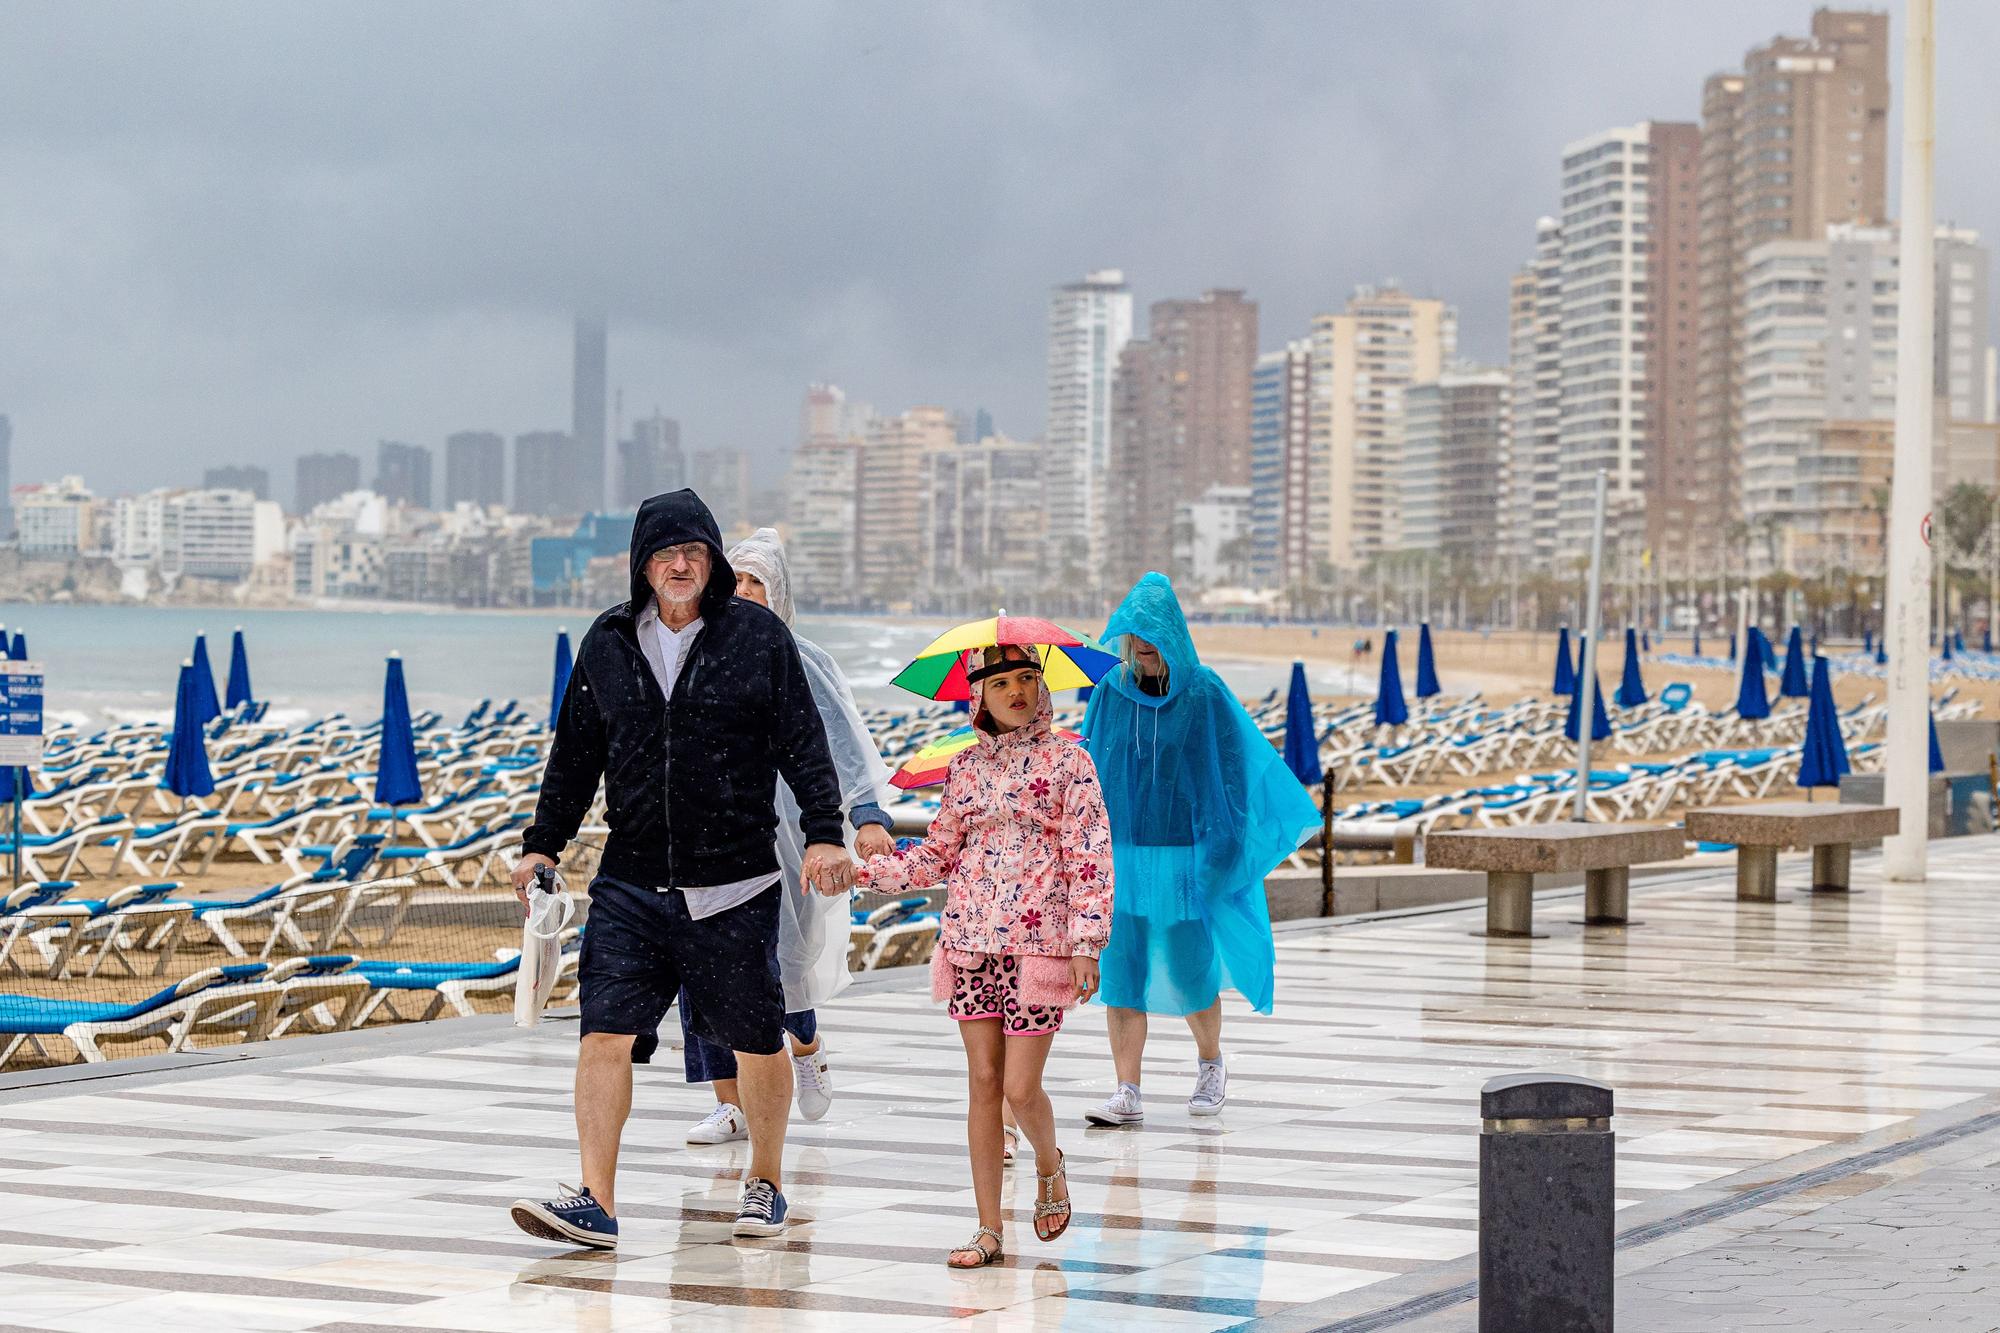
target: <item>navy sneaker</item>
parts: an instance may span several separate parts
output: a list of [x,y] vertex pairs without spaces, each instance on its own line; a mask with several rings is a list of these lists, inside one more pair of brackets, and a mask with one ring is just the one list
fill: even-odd
[[781,1234],[787,1225],[788,1207],[785,1197],[770,1182],[760,1178],[751,1178],[745,1185],[733,1231],[735,1237],[772,1237]]
[[522,1230],[535,1237],[593,1248],[609,1250],[617,1247],[618,1224],[594,1198],[587,1187],[578,1189],[562,1184],[566,1196],[547,1201],[518,1200],[511,1206],[511,1218]]

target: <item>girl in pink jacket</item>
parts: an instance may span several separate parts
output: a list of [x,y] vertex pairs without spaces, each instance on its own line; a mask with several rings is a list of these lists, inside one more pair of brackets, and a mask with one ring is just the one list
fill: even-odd
[[1068,1228],[1071,1212],[1065,1167],[1041,1073],[1066,1007],[1088,1000],[1098,986],[1097,958],[1110,934],[1112,859],[1109,823],[1093,763],[1083,748],[1052,735],[1050,699],[1032,650],[1007,646],[974,651],[967,662],[978,742],[952,759],[938,814],[923,843],[867,861],[858,883],[883,894],[946,884],[939,945],[933,959],[933,993],[957,1022],[968,1060],[968,1140],[980,1226],[971,1241],[948,1255],[953,1267],[983,1267],[1002,1258],[1002,1101],[1011,1108],[1036,1155],[1038,1184],[1035,1229],[1039,1239],[1051,1242]]

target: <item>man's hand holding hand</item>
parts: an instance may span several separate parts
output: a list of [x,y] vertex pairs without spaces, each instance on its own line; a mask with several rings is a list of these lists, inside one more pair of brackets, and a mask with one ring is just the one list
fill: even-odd
[[814,844],[806,848],[802,866],[802,890],[811,889],[831,897],[848,892],[854,885],[855,868],[844,847],[833,844]]

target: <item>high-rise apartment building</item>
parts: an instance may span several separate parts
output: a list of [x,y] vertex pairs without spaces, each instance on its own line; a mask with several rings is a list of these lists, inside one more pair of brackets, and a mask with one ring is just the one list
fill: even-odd
[[283,551],[285,538],[283,515],[278,506],[241,489],[207,488],[169,493],[161,504],[158,561],[164,574],[234,580],[246,579],[259,563]]
[[433,458],[430,449],[412,444],[385,440],[379,442],[374,490],[393,504],[402,504],[419,509],[432,509]]
[[446,462],[445,509],[451,509],[463,502],[483,507],[505,506],[506,451],[504,438],[498,433],[486,431],[464,431],[451,434],[446,441]]
[[567,510],[580,513],[608,506],[614,486],[612,471],[613,460],[608,454],[606,420],[608,389],[606,320],[602,314],[583,314],[575,319],[573,347],[573,405],[570,437],[575,455],[574,466],[564,477]]
[[1308,509],[1310,473],[1311,340],[1299,339],[1257,358],[1252,383],[1249,577],[1258,588],[1288,590],[1300,588],[1315,576]]
[[228,465],[204,469],[203,489],[213,490],[220,489],[248,491],[258,500],[268,500],[270,496],[270,475],[267,469],[253,465]]
[[[1864,569],[1879,559],[1896,391],[1896,328],[1900,286],[1895,229],[1835,225],[1818,241],[1778,240],[1753,248],[1744,275],[1745,357],[1742,363],[1742,501],[1752,568],[1812,572],[1827,568]],[[1935,359],[1944,376],[1939,388],[1937,494],[1955,480],[1983,481],[1994,465],[1950,466],[1957,436],[1976,443],[1983,384],[1968,368],[1982,364],[1991,344],[1983,285],[1969,279],[1986,268],[1986,251],[1974,233],[1940,227],[1937,242],[1936,291]],[[1954,358],[1968,373],[1951,375]]]
[[1151,307],[1149,337],[1126,344],[1114,385],[1110,468],[1107,475],[1108,562],[1106,583],[1128,584],[1149,569],[1172,570],[1174,507],[1216,485],[1249,486],[1251,382],[1257,351],[1257,306],[1239,290],[1213,289],[1196,299],[1159,301]]
[[803,605],[850,608],[861,601],[858,567],[860,456],[871,407],[851,402],[838,386],[816,383],[808,386],[802,405],[800,442],[790,461],[786,484],[786,515],[791,526],[787,544],[796,597]]
[[1048,405],[1044,444],[1047,456],[1045,470],[1049,524],[1048,562],[1052,574],[1065,568],[1085,571],[1094,580],[1104,557],[1106,476],[1111,456],[1113,382],[1123,348],[1133,335],[1133,297],[1120,269],[1090,272],[1082,281],[1059,285],[1050,295],[1048,337]]
[[921,590],[917,585],[923,566],[926,456],[933,452],[958,448],[952,412],[942,407],[920,405],[898,416],[876,418],[869,426],[858,459],[857,498],[857,569],[860,595],[878,606],[912,601]]
[[[1562,165],[1559,467],[1557,505],[1560,534],[1589,533],[1598,471],[1608,475],[1607,533],[1636,553],[1646,542],[1646,511],[1657,431],[1668,431],[1678,412],[1695,410],[1691,394],[1656,402],[1655,365],[1691,363],[1695,327],[1656,328],[1655,306],[1670,299],[1655,290],[1652,270],[1660,256],[1690,242],[1696,212],[1682,193],[1696,186],[1697,133],[1692,125],[1642,124],[1605,131],[1565,146]],[[1687,301],[1694,291],[1692,271],[1685,276]]]
[[1934,243],[1936,298],[1934,307],[1936,360],[1934,389],[1941,413],[1960,423],[1995,421],[1994,389],[1987,372],[1994,350],[1990,300],[1990,252],[1980,241],[1977,232],[1947,226],[1938,228]]
[[1499,548],[1520,566],[1547,567],[1555,557],[1559,541],[1559,498],[1561,390],[1561,228],[1553,217],[1538,220],[1535,256],[1516,276],[1511,286],[1510,323],[1511,410],[1504,485],[1504,515]]
[[1780,37],[1747,53],[1741,70],[1713,75],[1704,86],[1699,177],[1698,330],[1695,439],[1686,510],[1695,527],[1689,544],[1711,545],[1742,512],[1744,401],[1744,276],[1751,249],[1776,240],[1818,240],[1831,224],[1877,225],[1887,222],[1888,17],[1885,13],[1823,9],[1814,12],[1810,37]]
[[295,463],[294,512],[303,515],[308,514],[321,504],[361,488],[361,459],[355,454],[339,453],[314,453],[301,456]]
[[1699,257],[1700,132],[1694,124],[1652,122],[1648,127],[1648,232],[1644,239],[1645,283],[1641,300],[1647,377],[1644,427],[1645,495],[1645,544],[1655,555],[1690,540],[1694,532],[1706,526],[1695,507],[1708,498],[1708,488],[1698,465],[1696,440],[1700,278]]
[[533,431],[517,435],[514,442],[514,501],[511,507],[515,512],[548,516],[580,513],[573,497],[575,452],[569,434],[559,431]]
[[635,510],[648,498],[687,486],[687,470],[681,447],[679,422],[656,410],[652,416],[634,421],[631,436],[619,444],[619,483],[613,506],[620,510]]
[[1412,296],[1391,282],[1357,289],[1342,313],[1315,316],[1312,328],[1309,512],[1314,541],[1313,562],[1352,570],[1399,546],[1395,501],[1403,434],[1405,392],[1412,383],[1434,379],[1456,358],[1457,312],[1440,300]]
[[925,504],[922,571],[924,591],[948,605],[967,606],[977,600],[1001,605],[1000,599],[1032,593],[1040,577],[1039,559],[1048,521],[1044,502],[1043,449],[1039,444],[989,436],[977,442],[925,453]]
[[1491,555],[1500,526],[1503,467],[1509,432],[1511,377],[1507,369],[1459,365],[1406,389],[1404,432],[1398,479],[1399,549],[1462,557]]
[[749,511],[749,461],[743,450],[733,447],[719,447],[694,451],[690,459],[689,483],[705,502],[725,535],[742,526],[763,526]]

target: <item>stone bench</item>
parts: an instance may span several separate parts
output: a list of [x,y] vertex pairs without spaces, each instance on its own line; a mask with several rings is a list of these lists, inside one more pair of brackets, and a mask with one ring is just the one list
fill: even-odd
[[1627,925],[1630,867],[1635,864],[1681,859],[1686,853],[1682,830],[1671,826],[1562,822],[1513,828],[1434,833],[1426,840],[1426,864],[1431,867],[1477,870],[1487,873],[1487,936],[1533,937],[1533,878],[1536,873],[1578,871],[1585,873],[1585,924]]
[[1692,810],[1686,818],[1687,835],[1696,841],[1734,844],[1737,849],[1736,897],[1740,902],[1776,902],[1776,860],[1779,849],[1812,849],[1814,890],[1845,892],[1849,889],[1852,845],[1857,842],[1876,840],[1899,832],[1900,813],[1896,808],[1845,803],[1829,804],[1792,802]]

